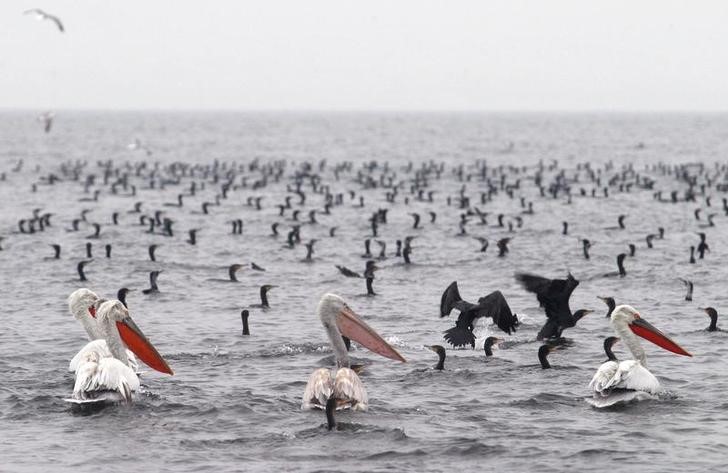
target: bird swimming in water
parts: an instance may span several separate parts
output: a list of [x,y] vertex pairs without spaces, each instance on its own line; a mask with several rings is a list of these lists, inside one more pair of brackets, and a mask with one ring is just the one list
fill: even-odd
[[358,273],[343,266],[337,265],[335,265],[336,267],[340,272],[342,274],[346,277],[350,277],[361,278],[362,276]]
[[685,301],[692,301],[692,297],[693,293],[694,285],[692,281],[681,278],[677,278],[686,286],[687,291],[685,297]]
[[150,288],[142,290],[142,293],[145,294],[159,293],[160,292],[158,287],[157,282],[159,276],[162,271],[160,270],[156,270],[149,273],[150,284]]
[[646,367],[646,354],[638,340],[637,335],[659,346],[664,349],[680,355],[693,356],[667,336],[646,321],[637,310],[628,305],[618,305],[611,315],[611,324],[616,334],[632,354],[633,359],[619,362],[608,361],[600,366],[589,384],[593,391],[593,397],[590,403],[595,407],[602,408],[629,401],[650,398],[659,393],[662,389],[658,380]]
[[268,297],[268,292],[272,289],[279,286],[273,285],[265,284],[260,287],[260,291],[259,291],[261,303],[258,305],[253,305],[250,307],[258,307],[266,309],[270,308]]
[[561,338],[561,334],[564,329],[572,327],[585,315],[593,311],[581,308],[572,314],[569,304],[570,296],[579,283],[569,272],[567,279],[549,279],[531,274],[517,273],[516,280],[529,292],[536,294],[537,298],[547,317],[547,321],[537,335],[537,340]]
[[710,325],[705,329],[710,332],[718,331],[722,331],[717,325],[718,314],[716,309],[712,307],[704,307],[699,309],[705,312],[710,318]]
[[617,363],[618,359],[614,354],[612,349],[615,344],[620,340],[619,337],[611,336],[605,338],[603,344],[603,348],[607,358],[606,362],[612,361]]
[[539,347],[538,354],[538,359],[540,363],[542,369],[548,369],[552,368],[552,367],[548,360],[548,355],[558,348],[554,345],[548,344],[544,344]]
[[700,238],[700,242],[698,245],[697,249],[699,257],[699,259],[704,259],[704,255],[705,251],[709,251],[709,247],[707,243],[706,242],[706,234],[703,232],[698,233],[698,234]]
[[90,263],[94,261],[91,259],[92,260],[87,260],[79,262],[77,265],[77,271],[79,275],[80,281],[87,281],[87,278],[84,271],[85,266]]
[[503,340],[496,337],[490,336],[485,339],[484,344],[484,352],[486,357],[490,357],[493,356],[492,348],[502,342]]
[[437,365],[433,369],[440,370],[444,370],[444,364],[446,357],[446,352],[443,346],[437,345],[427,346],[427,348],[434,352],[438,354],[439,359]]
[[251,335],[250,334],[248,320],[249,316],[249,312],[246,308],[241,311],[241,317],[243,328],[242,335],[245,336]]
[[238,282],[238,280],[236,276],[237,271],[245,266],[241,264],[231,264],[228,269],[228,273],[230,281],[234,282]]
[[127,303],[126,298],[128,294],[132,290],[125,287],[123,287],[117,291],[117,300],[119,300],[124,306],[124,307],[128,308],[128,304]]
[[319,302],[317,313],[327,335],[335,356],[336,369],[320,368],[314,371],[309,378],[303,394],[301,409],[324,409],[327,413],[328,424],[331,429],[335,426],[334,411],[349,408],[353,411],[365,411],[368,407],[368,395],[358,375],[351,367],[349,356],[343,341],[343,335],[373,352],[387,358],[402,362],[407,361],[373,329],[366,324],[348,305],[341,297],[333,294],[325,294]]
[[374,272],[380,269],[373,260],[367,261],[364,273],[364,277],[366,280],[367,295],[372,296],[376,295],[373,289],[373,281],[375,277]]
[[156,259],[155,252],[158,247],[158,245],[156,244],[151,244],[150,246],[149,244],[148,251],[149,257],[151,261],[156,262]]
[[508,246],[507,246],[511,239],[510,237],[506,237],[508,238],[504,238],[500,239],[497,243],[497,246],[499,250],[499,252],[498,256],[500,257],[504,257],[509,251]]
[[456,280],[446,288],[441,298],[440,317],[448,316],[453,308],[458,309],[460,314],[454,327],[445,331],[444,339],[454,347],[470,345],[475,348],[475,336],[473,331],[477,318],[488,317],[503,331],[509,334],[516,331],[518,320],[516,315],[512,313],[501,291],[495,291],[479,299],[477,304],[464,301],[460,295]]
[[54,251],[54,256],[51,258],[54,259],[60,259],[61,251],[61,246],[58,244],[52,244],[51,246],[53,247]]
[[608,310],[606,316],[607,317],[611,317],[612,312],[616,306],[616,303],[613,297],[607,297],[597,296],[597,298],[603,301],[608,306]]

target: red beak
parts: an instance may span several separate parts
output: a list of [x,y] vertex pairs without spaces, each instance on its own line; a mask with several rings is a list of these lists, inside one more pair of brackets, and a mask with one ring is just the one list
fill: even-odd
[[96,316],[96,308],[93,306],[89,306],[88,309],[89,314],[93,317],[95,318]]
[[641,318],[636,318],[628,327],[637,335],[657,345],[666,350],[679,355],[693,356],[670,338],[648,322]]
[[123,320],[116,323],[121,339],[134,354],[141,360],[150,367],[160,372],[173,375],[173,372],[167,363],[164,359],[136,325],[130,317],[127,317]]
[[355,341],[373,352],[387,358],[402,362],[407,362],[404,358],[373,329],[357,316],[354,312],[345,307],[338,315],[336,321],[337,326],[342,334],[348,338]]

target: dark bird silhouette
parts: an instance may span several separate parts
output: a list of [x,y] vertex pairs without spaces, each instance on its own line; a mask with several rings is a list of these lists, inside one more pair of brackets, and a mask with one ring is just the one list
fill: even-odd
[[572,327],[585,315],[592,310],[580,309],[573,314],[569,306],[569,300],[574,290],[580,283],[569,273],[566,279],[549,279],[531,274],[517,273],[516,278],[528,292],[536,293],[537,299],[547,315],[547,321],[537,335],[537,340],[552,339],[559,339],[564,329]]
[[228,273],[230,281],[237,282],[238,282],[238,280],[236,276],[237,271],[242,268],[243,268],[243,264],[231,264],[228,269]]
[[587,239],[582,239],[582,244],[583,254],[585,259],[590,259],[589,251],[592,245],[592,243]]
[[542,369],[550,369],[551,365],[548,360],[548,355],[553,351],[557,349],[555,346],[548,344],[544,344],[539,347],[538,354],[538,358]]
[[316,239],[311,239],[308,243],[304,244],[307,250],[307,254],[305,258],[306,261],[311,261],[314,253],[314,246],[317,241]]
[[687,291],[685,297],[685,301],[692,301],[692,297],[693,293],[694,285],[692,281],[681,278],[677,278],[686,286]]
[[87,278],[84,272],[84,270],[85,266],[93,261],[94,260],[84,260],[86,261],[82,261],[77,264],[77,271],[79,275],[80,281],[87,281]]
[[246,308],[241,311],[241,316],[243,328],[242,335],[246,336],[250,335],[249,328],[248,320],[249,316],[249,312]]
[[493,354],[492,347],[503,341],[502,339],[496,337],[490,336],[485,339],[484,344],[484,352],[486,357],[490,357],[494,355]]
[[698,245],[697,249],[699,257],[699,259],[704,259],[704,252],[709,251],[709,247],[706,241],[706,234],[702,232],[698,233],[700,237],[700,242]]
[[620,229],[624,229],[626,228],[624,222],[624,221],[627,216],[628,215],[619,215],[618,218],[618,224]]
[[149,245],[148,250],[149,257],[151,261],[155,262],[156,261],[155,252],[158,247],[158,245],[156,244],[151,244],[153,245]]
[[441,298],[440,317],[448,316],[453,308],[458,309],[460,314],[454,327],[444,332],[444,338],[447,342],[456,347],[470,345],[475,348],[475,337],[473,330],[477,319],[481,317],[489,317],[503,331],[509,334],[515,331],[518,324],[517,315],[513,314],[504,297],[500,291],[495,291],[479,299],[477,304],[464,301],[460,295],[456,280],[446,288]]
[[597,296],[597,298],[603,301],[608,306],[608,310],[606,314],[606,317],[611,317],[612,312],[616,306],[616,303],[613,297],[607,297]]
[[119,300],[124,306],[124,307],[128,308],[127,299],[126,301],[127,294],[132,290],[125,287],[122,288],[117,291],[117,300]]
[[438,354],[439,359],[437,365],[433,369],[440,370],[444,370],[444,364],[446,356],[446,352],[443,346],[437,345],[427,346],[427,348]]
[[696,247],[692,246],[690,248],[690,264],[695,264],[695,248]]
[[111,258],[112,246],[111,244],[106,244],[105,247],[105,254],[106,258]]
[[260,287],[260,295],[261,303],[255,307],[259,307],[267,309],[270,308],[267,293],[273,288],[278,286],[265,284]]
[[53,259],[60,259],[61,251],[61,246],[58,244],[53,244],[50,246],[52,246],[54,250],[54,254]]
[[507,246],[511,239],[512,238],[506,237],[508,238],[504,238],[500,239],[497,243],[497,246],[499,250],[499,252],[498,256],[500,257],[504,257],[509,251],[508,246]]
[[612,350],[613,346],[621,339],[619,337],[612,336],[604,338],[603,347],[608,360],[605,361],[613,361],[617,362],[618,360],[614,354]]
[[483,237],[475,237],[475,239],[476,239],[480,242],[481,246],[479,251],[482,252],[486,252],[487,249],[489,245],[489,242],[487,238]]
[[196,235],[199,230],[200,229],[193,229],[189,230],[189,238],[186,242],[192,245],[196,245],[196,241],[197,241]]
[[380,268],[376,266],[375,262],[372,260],[367,261],[364,273],[364,277],[366,280],[367,295],[372,296],[376,295],[373,289],[373,281],[375,278],[374,272],[380,269]]
[[143,294],[147,294],[158,293],[159,291],[157,280],[159,276],[162,271],[160,270],[156,270],[149,273],[150,284],[150,288],[142,290]]
[[620,277],[623,277],[627,275],[626,271],[624,267],[624,259],[626,258],[626,254],[622,253],[620,253],[617,257],[617,264]]
[[255,263],[253,262],[251,262],[251,269],[258,271],[266,271],[266,270]]
[[362,276],[358,273],[343,266],[337,265],[336,266],[336,267],[344,276],[349,277],[361,278]]
[[419,228],[420,218],[421,218],[419,214],[417,213],[411,213],[408,215],[412,216],[414,220],[412,229],[417,229]]
[[718,314],[716,308],[711,307],[698,308],[704,311],[710,318],[711,321],[709,326],[705,329],[708,331],[711,332],[718,331],[722,330],[717,326],[717,322]]

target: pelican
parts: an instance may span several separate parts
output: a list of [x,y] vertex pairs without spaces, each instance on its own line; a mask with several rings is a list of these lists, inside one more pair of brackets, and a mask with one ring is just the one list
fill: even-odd
[[613,311],[611,317],[611,324],[616,334],[633,355],[634,359],[618,362],[613,360],[609,360],[601,365],[593,377],[589,385],[593,390],[593,398],[590,403],[595,407],[607,407],[622,402],[652,398],[662,390],[659,381],[646,367],[646,355],[636,335],[641,337],[667,350],[680,355],[693,356],[639,315],[639,311],[628,305],[618,305]]
[[[406,361],[400,354],[354,313],[341,297],[333,294],[325,294],[319,302],[317,313],[327,333],[336,359],[337,369],[320,368],[313,372],[308,381],[302,399],[302,409],[319,409],[326,410],[328,404],[328,411],[348,408],[359,411],[366,410],[368,405],[368,395],[359,377],[351,367],[347,349],[342,335],[358,343],[373,352],[385,357],[402,362]],[[330,429],[334,424],[332,412],[327,412]]]
[[110,300],[101,304],[97,312],[98,326],[112,355],[108,357],[101,356],[98,352],[90,351],[84,354],[76,371],[76,378],[72,398],[66,401],[81,404],[91,402],[106,402],[131,401],[133,392],[139,389],[140,385],[137,375],[128,365],[127,355],[121,340],[128,346],[147,364],[155,370],[172,375],[173,371],[132,320],[127,310],[119,300]]
[[[107,358],[113,356],[107,345],[103,332],[96,318],[96,313],[99,306],[105,301],[92,291],[86,288],[82,288],[73,292],[68,299],[69,310],[74,317],[82,324],[88,336],[90,342],[79,351],[73,358],[69,364],[69,371],[75,372],[82,360],[87,358],[87,354],[92,352],[97,354],[99,358]],[[134,353],[127,349],[126,352],[129,367],[138,373],[139,367]]]

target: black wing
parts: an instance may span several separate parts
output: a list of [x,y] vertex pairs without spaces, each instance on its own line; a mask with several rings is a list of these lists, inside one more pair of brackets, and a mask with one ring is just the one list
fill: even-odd
[[459,293],[457,282],[453,281],[446,289],[443,294],[441,300],[440,313],[440,317],[448,316],[453,308],[455,308],[457,303],[463,301]]
[[512,312],[503,294],[499,291],[495,291],[478,300],[477,313],[476,317],[490,317],[497,326],[503,331],[509,334],[516,331],[518,321],[516,317]]
[[361,278],[360,274],[345,267],[344,266],[336,265],[336,267],[344,276],[348,277],[352,277]]
[[574,289],[578,286],[579,282],[570,273],[567,279],[557,279],[551,280],[542,277],[529,274],[517,273],[516,278],[523,286],[529,292],[535,293],[540,304],[544,309],[546,314],[549,319],[555,318],[561,327],[571,327],[576,324],[569,306],[569,299]]

